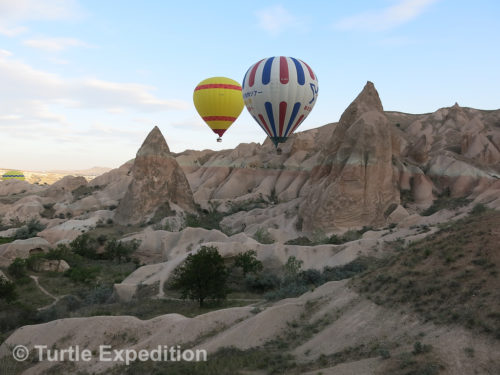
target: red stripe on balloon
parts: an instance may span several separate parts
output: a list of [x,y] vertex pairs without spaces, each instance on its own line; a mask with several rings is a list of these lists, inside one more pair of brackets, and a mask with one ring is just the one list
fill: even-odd
[[279,136],[283,136],[283,130],[286,113],[287,107],[287,103],[283,101],[279,103]]
[[236,117],[224,116],[204,116],[206,117],[202,117],[204,121],[230,121],[234,122],[236,119]]
[[242,89],[241,87],[237,85],[225,84],[207,84],[203,85],[200,85],[195,88],[195,91],[206,89],[213,89],[218,88],[227,89],[231,89],[241,91]]
[[251,87],[253,86],[255,82],[255,78],[257,69],[260,64],[264,59],[262,59],[254,65],[250,73],[249,82],[249,86]]
[[263,114],[259,114],[258,116],[265,128],[267,133],[268,133],[269,136],[272,136],[272,134],[263,116],[261,115]]
[[220,138],[221,136],[222,138],[222,136],[225,132],[228,129],[212,129],[214,133],[218,134]]
[[315,77],[314,72],[312,70],[308,65],[308,64],[304,62],[301,59],[301,61],[307,68],[309,72],[311,79],[313,79],[314,81]]
[[286,57],[281,56],[280,59],[280,82],[283,84],[287,84],[289,81],[289,76],[288,63]]
[[304,115],[301,115],[290,132],[289,133],[288,135],[291,135],[296,129],[300,124],[304,118]]

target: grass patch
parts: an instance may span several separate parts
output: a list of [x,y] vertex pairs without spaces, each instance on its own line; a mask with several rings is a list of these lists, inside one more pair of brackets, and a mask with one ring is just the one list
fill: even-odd
[[313,233],[312,238],[304,236],[298,237],[288,241],[284,244],[294,245],[305,246],[313,246],[327,244],[332,244],[337,245],[361,239],[363,234],[368,231],[373,230],[373,228],[365,225],[362,229],[356,230],[349,230],[343,234],[339,236],[334,234],[329,237],[321,233]]
[[267,229],[261,228],[259,228],[255,233],[253,237],[256,241],[262,244],[271,244],[275,242],[274,238],[272,236]]
[[4,237],[0,237],[0,245],[7,243],[13,242],[16,239],[14,238]]
[[500,321],[498,313],[500,309],[500,291],[498,275],[498,269],[500,265],[500,253],[498,253],[500,212],[489,210],[481,210],[462,219],[442,225],[440,231],[408,246],[394,251],[392,255],[380,262],[378,267],[369,271],[353,282],[354,287],[360,292],[377,303],[390,307],[397,306],[406,306],[417,312],[426,320],[446,324],[457,324],[467,328],[488,334],[500,339]]
[[434,200],[432,205],[426,209],[420,214],[423,216],[429,216],[443,209],[454,210],[467,205],[472,201],[463,197],[453,198],[449,196],[449,192],[445,192],[439,196],[436,200]]
[[196,302],[186,300],[166,299],[141,299],[139,303],[138,299],[127,303],[123,302],[116,302],[85,307],[76,310],[70,315],[74,317],[79,316],[87,316],[110,315],[116,316],[123,315],[129,315],[146,320],[162,315],[171,313],[175,313],[183,315],[187,317],[193,317],[213,311],[225,308],[245,306],[253,302],[250,301],[227,300],[221,302],[211,301],[207,301],[201,309]]
[[220,348],[216,353],[209,354],[207,362],[154,362],[150,361],[146,362],[135,362],[128,366],[122,366],[114,368],[113,374],[135,374],[142,373],[146,374],[169,375],[188,375],[192,374],[201,375],[231,375],[240,374],[242,370],[253,371],[259,371],[266,370],[266,373],[275,374],[282,374],[289,373],[296,366],[293,356],[285,354],[280,351],[272,351],[267,348],[258,348],[246,350],[242,350],[232,347]]

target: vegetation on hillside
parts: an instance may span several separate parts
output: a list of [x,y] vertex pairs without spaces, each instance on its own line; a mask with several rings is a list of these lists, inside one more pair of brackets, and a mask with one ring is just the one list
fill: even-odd
[[340,236],[333,234],[331,236],[327,236],[321,231],[314,233],[311,238],[304,236],[293,239],[286,242],[285,244],[305,246],[313,246],[325,244],[332,244],[337,245],[357,240],[361,238],[364,233],[368,231],[373,230],[373,227],[365,226],[358,230],[349,230]]
[[498,286],[500,259],[498,248],[500,241],[500,233],[498,229],[500,222],[500,212],[486,209],[483,205],[478,205],[472,211],[470,215],[462,219],[442,225],[439,231],[420,241],[412,243],[407,247],[400,246],[393,254],[380,263],[379,267],[371,270],[353,283],[356,289],[377,303],[386,306],[408,307],[420,314],[423,318],[437,323],[458,324],[470,329],[486,333],[500,339],[500,290]]
[[204,301],[208,298],[219,300],[225,299],[227,294],[227,283],[228,272],[224,264],[224,261],[217,248],[213,247],[202,246],[200,250],[194,254],[189,254],[183,264],[175,269],[171,283],[173,288],[181,289],[183,299],[188,298],[198,301],[200,307],[203,307]]

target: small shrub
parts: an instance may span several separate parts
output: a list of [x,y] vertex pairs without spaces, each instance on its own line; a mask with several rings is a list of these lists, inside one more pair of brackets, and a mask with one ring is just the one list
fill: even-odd
[[250,312],[253,314],[257,314],[263,311],[262,310],[262,309],[258,307],[254,307]]
[[412,353],[415,355],[426,353],[430,352],[432,350],[432,346],[431,345],[423,344],[419,341],[418,341],[414,343],[414,349]]
[[97,245],[96,241],[87,234],[82,234],[70,243],[70,247],[73,252],[77,254],[86,258],[93,259],[97,259],[100,257],[97,253]]
[[69,278],[73,281],[79,283],[84,283],[88,284],[95,279],[99,270],[97,267],[90,267],[74,266],[65,272],[64,275]]
[[107,303],[110,299],[113,294],[113,285],[98,285],[89,291],[84,300],[86,304],[92,305],[101,304]]
[[379,351],[379,353],[383,360],[384,359],[389,359],[390,357],[390,353],[387,349],[383,348],[382,347]]
[[271,235],[266,229],[260,228],[256,231],[256,232],[253,237],[256,241],[262,244],[271,244],[275,242],[274,238]]
[[105,244],[107,240],[107,236],[103,234],[102,234],[98,236],[97,239],[98,244],[102,246],[103,245]]
[[304,283],[307,284],[311,284],[315,286],[319,286],[325,282],[321,272],[315,269],[308,269],[301,272],[300,272],[299,276]]
[[23,259],[19,258],[15,258],[13,262],[8,266],[8,271],[10,275],[17,279],[20,279],[26,276],[26,261]]
[[104,258],[112,260],[117,259],[119,263],[123,259],[130,260],[130,255],[137,249],[139,245],[138,241],[134,240],[127,242],[118,241],[115,239],[111,239],[113,240],[107,242],[105,247]]
[[336,281],[345,279],[350,278],[359,273],[363,272],[368,269],[368,265],[369,259],[362,258],[358,258],[351,262],[341,266],[329,267],[328,266],[323,269],[323,279],[326,281]]
[[278,288],[281,282],[281,280],[273,273],[260,273],[256,275],[250,274],[245,277],[245,285],[249,290],[261,293],[274,289]]
[[249,250],[245,252],[237,254],[234,263],[233,267],[237,267],[242,269],[244,278],[248,273],[255,273],[262,271],[263,267],[262,262],[257,259],[256,256],[257,254],[255,250]]
[[34,237],[41,231],[45,229],[45,226],[35,219],[32,219],[26,223],[27,224],[23,226],[17,230],[14,236],[17,239],[26,239]]
[[301,271],[301,266],[302,268],[303,261],[298,259],[294,256],[290,256],[287,261],[287,262],[283,267],[284,274],[286,282],[288,280],[297,280]]
[[284,285],[277,290],[266,293],[264,296],[267,300],[280,300],[282,299],[296,297],[302,295],[310,289],[306,285],[299,281],[295,281]]
[[4,299],[7,303],[9,303],[13,301],[18,297],[16,292],[15,289],[15,284],[11,282],[4,277],[0,275],[0,299]]
[[487,211],[488,209],[484,204],[478,203],[473,208],[470,213],[472,215],[479,215]]
[[450,198],[446,192],[440,196],[434,201],[432,205],[421,213],[422,216],[429,216],[443,209],[448,209],[452,210],[461,207],[465,206],[472,201],[463,197],[454,198]]
[[284,243],[290,245],[308,246],[312,246],[315,244],[307,237],[303,236],[290,240]]

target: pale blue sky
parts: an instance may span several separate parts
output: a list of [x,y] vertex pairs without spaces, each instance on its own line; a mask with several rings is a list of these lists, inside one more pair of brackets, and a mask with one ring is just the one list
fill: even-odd
[[172,151],[232,148],[243,142],[263,142],[265,135],[246,110],[226,133],[221,144],[215,142],[216,137],[198,116],[192,103],[192,91],[199,81],[212,76],[226,76],[241,82],[248,67],[263,57],[283,55],[299,58],[308,63],[318,76],[320,88],[317,105],[298,131],[335,122],[368,80],[373,81],[380,94],[385,109],[414,113],[431,112],[457,102],[463,106],[485,109],[500,109],[500,2],[493,0],[459,0],[283,1],[208,1],[44,0],[0,0],[0,167],[36,170],[88,168],[95,165],[115,167],[134,157],[144,138],[156,123],[160,127]]

